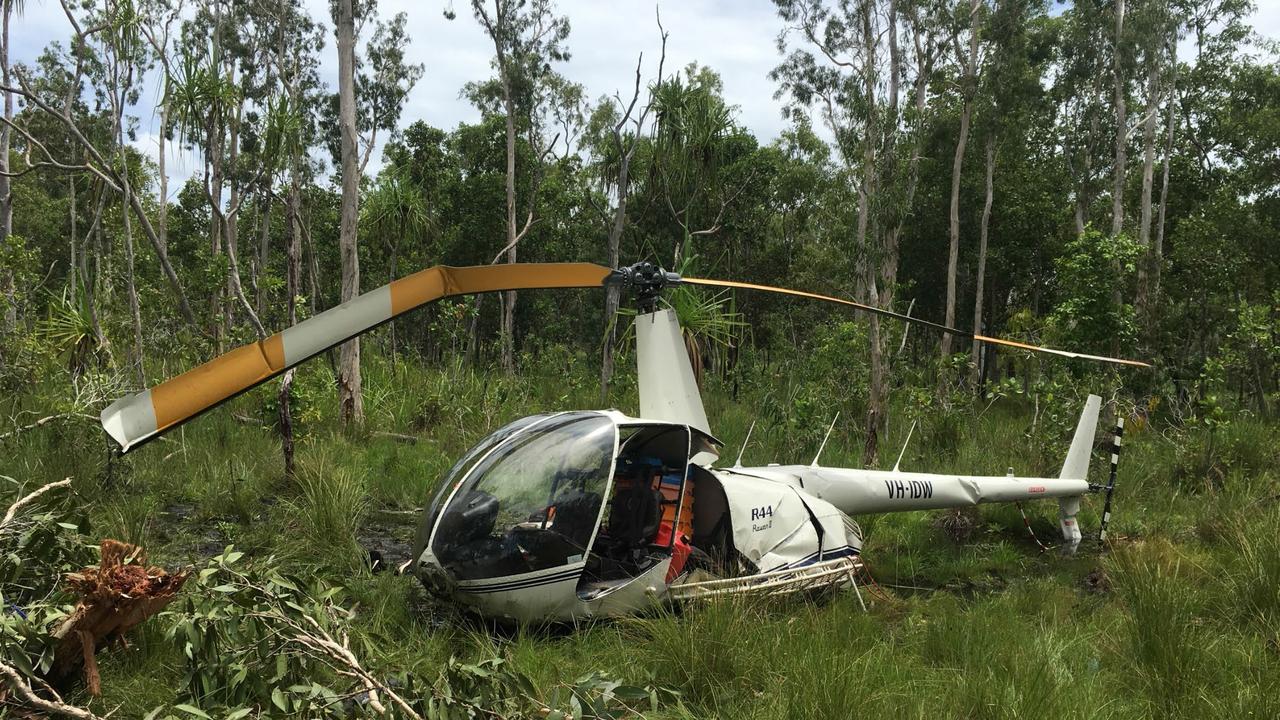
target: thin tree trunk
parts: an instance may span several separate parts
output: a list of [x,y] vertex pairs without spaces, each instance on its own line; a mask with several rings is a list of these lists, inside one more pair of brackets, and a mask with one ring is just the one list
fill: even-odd
[[[210,183],[209,189],[211,206],[209,236],[211,256],[215,258],[222,254],[223,236],[222,190],[223,182],[221,157],[223,144],[221,135],[211,123],[209,130],[206,154]],[[220,288],[214,292],[210,300],[213,326],[211,328],[216,353],[220,354],[224,351],[223,336],[223,292]]]
[[262,193],[263,210],[262,208],[258,256],[253,278],[256,310],[260,318],[264,311],[266,300],[266,278],[269,259],[270,247],[272,204],[269,180]]
[[[94,239],[98,236],[102,216],[105,210],[106,189],[103,184],[99,183],[98,199],[86,234],[81,244],[80,261],[80,276],[84,285],[85,303],[96,344],[95,353],[109,352],[109,343],[102,329],[97,307],[98,303],[97,281],[100,276],[99,258],[100,244],[95,247]],[[89,257],[92,253],[93,259],[93,271],[90,273]]]
[[[9,123],[13,118],[13,94],[6,91],[4,95],[4,117],[6,122],[0,129],[0,174],[0,189],[0,245],[5,244],[12,232],[12,205],[11,180],[7,174],[10,170],[10,132]],[[6,267],[0,282],[6,299],[0,335],[12,332],[17,325],[16,282],[12,268]],[[6,87],[11,86],[9,58],[10,38],[10,18],[15,5],[11,0],[0,0],[3,4],[2,15],[3,42],[0,46],[0,74]],[[0,352],[0,366],[5,361]]]
[[[858,200],[858,218],[855,237],[859,262],[858,292],[860,297],[874,301],[875,280],[873,272],[877,259],[869,246],[869,229],[874,233],[870,223],[870,197],[875,193],[877,168],[876,142],[874,132],[868,131],[864,141],[862,177]],[[878,444],[885,425],[887,401],[887,369],[878,316],[872,315],[870,322],[870,376],[863,463],[873,467],[878,461]],[[869,4],[862,8],[863,49],[865,54],[864,91],[867,110],[867,129],[876,128],[878,123],[876,100],[876,38],[872,26],[872,12]]]
[[[506,119],[506,201],[507,243],[509,247],[507,254],[507,263],[517,262],[517,250],[516,243],[517,231],[515,178],[516,166],[516,152],[515,111],[509,79],[504,69],[502,78]],[[517,296],[516,291],[508,291],[503,295],[501,329],[500,327],[501,357],[504,370],[510,375],[515,373],[514,345],[514,325]]]
[[1092,183],[1093,161],[1093,144],[1100,131],[1101,77],[1099,72],[1094,78],[1091,96],[1089,129],[1084,145],[1083,167],[1076,198],[1075,211],[1075,225],[1077,238],[1082,236],[1088,228],[1093,200]]
[[1144,147],[1139,231],[1138,240],[1141,254],[1137,270],[1137,286],[1135,306],[1139,318],[1147,318],[1150,300],[1149,269],[1151,262],[1151,242],[1152,202],[1156,148],[1156,132],[1158,108],[1160,96],[1160,57],[1149,59],[1146,109],[1144,117],[1143,143]]
[[[1170,65],[1172,69],[1168,93],[1168,101],[1167,124],[1162,172],[1161,188],[1154,243],[1152,249],[1149,283],[1152,300],[1151,308],[1154,316],[1158,312],[1159,304],[1160,283],[1163,261],[1163,250],[1170,169],[1176,123],[1176,96],[1177,66],[1176,43],[1170,43]],[[1155,317],[1148,318],[1151,327],[1155,327]]]
[[[603,339],[601,381],[601,404],[607,402],[609,386],[614,372],[614,346],[616,334],[616,316],[620,303],[620,289],[611,283],[606,289],[604,317],[605,321],[605,330]],[[631,155],[629,151],[621,157],[618,178],[618,202],[608,236],[607,249],[610,268],[617,268],[620,262],[620,240],[626,225],[626,216],[629,191],[629,168]]]
[[[985,153],[985,197],[983,211],[981,218],[977,270],[975,285],[975,301],[973,321],[973,332],[980,335],[983,331],[983,315],[985,291],[985,275],[988,247],[990,219],[993,205],[996,134],[992,132],[987,135]],[[970,373],[970,386],[976,390],[981,386],[982,374],[981,341],[973,339],[971,355],[973,362]]]
[[[949,242],[947,276],[947,288],[944,325],[954,327],[956,305],[959,244],[960,240],[959,199],[963,164],[970,126],[979,41],[978,15],[981,0],[972,0],[970,7],[970,28],[969,49],[964,78],[964,96],[958,137],[953,160],[951,186],[949,224]],[[941,358],[944,365],[951,353],[951,335],[944,333],[941,342]],[[939,377],[946,379],[945,366]]]
[[167,253],[167,230],[168,180],[166,168],[167,163],[166,152],[166,134],[168,125],[169,111],[167,104],[162,104],[160,119],[160,130],[158,138],[158,171],[159,193],[158,222],[157,232],[159,241],[159,247]]
[[[341,284],[341,301],[348,302],[360,293],[359,261],[357,239],[358,201],[359,181],[355,100],[354,95],[355,39],[353,0],[339,0],[336,29],[339,61],[339,121],[341,136],[342,187],[340,228]],[[344,423],[361,424],[364,416],[362,400],[359,339],[355,338],[341,345],[338,378],[340,415]]]
[[[1123,201],[1125,184],[1127,157],[1126,80],[1123,61],[1125,0],[1116,0],[1115,11],[1115,31],[1113,64],[1114,80],[1114,106],[1116,129],[1113,175],[1111,235],[1114,240],[1122,233],[1124,224],[1124,208]],[[1121,283],[1115,282],[1112,294],[1113,305],[1118,308],[1123,302]],[[1119,258],[1116,259],[1114,269],[1118,277],[1120,273]]]
[[[117,86],[111,90],[114,119],[113,135],[117,142],[120,167],[120,183],[123,196],[121,206],[126,268],[126,288],[134,342],[132,364],[139,386],[146,386],[146,377],[143,363],[144,355],[140,307],[135,278],[135,261],[132,231],[131,209],[132,191],[129,173],[126,137],[123,128],[124,103],[128,84],[127,80],[124,87]],[[118,68],[114,68],[112,78],[119,83]],[[114,62],[120,62],[118,56]]]
[[75,175],[68,175],[69,223],[69,239],[70,251],[67,283],[70,299],[73,306],[78,306],[79,298],[79,262],[77,216],[77,199],[75,179]]

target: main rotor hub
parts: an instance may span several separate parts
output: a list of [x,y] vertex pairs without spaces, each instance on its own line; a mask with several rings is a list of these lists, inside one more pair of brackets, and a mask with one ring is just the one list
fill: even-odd
[[665,288],[682,282],[681,276],[677,273],[666,271],[656,264],[646,261],[614,269],[605,280],[607,286],[617,286],[631,290],[634,294],[640,311],[652,310],[656,304],[657,299]]

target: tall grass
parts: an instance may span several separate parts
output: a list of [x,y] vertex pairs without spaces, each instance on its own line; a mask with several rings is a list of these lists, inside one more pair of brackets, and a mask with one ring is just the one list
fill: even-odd
[[[847,594],[821,600],[715,602],[619,622],[585,623],[571,630],[494,633],[426,597],[413,578],[365,573],[358,538],[426,505],[443,471],[472,444],[497,427],[525,414],[601,406],[594,356],[552,345],[529,348],[517,378],[455,362],[428,367],[402,356],[394,369],[375,352],[365,354],[366,422],[363,428],[342,428],[324,371],[303,383],[296,478],[286,479],[270,414],[275,387],[252,391],[135,454],[109,459],[100,431],[87,419],[53,425],[0,443],[1,472],[27,485],[74,475],[80,499],[99,533],[145,542],[154,562],[177,566],[228,542],[249,553],[278,556],[285,568],[341,577],[358,612],[356,645],[378,671],[390,677],[408,669],[425,676],[454,656],[474,660],[502,654],[547,687],[602,669],[624,680],[672,687],[682,692],[682,706],[665,708],[658,717],[1129,718],[1280,717],[1280,425],[1250,418],[1235,419],[1211,440],[1203,429],[1175,429],[1158,419],[1126,435],[1108,556],[1087,542],[1075,559],[1039,553],[1013,507],[984,506],[969,538],[948,538],[928,512],[858,518],[866,534],[865,557],[882,591],[868,591],[869,613]],[[744,463],[810,462],[836,409],[842,413],[821,460],[831,466],[861,466],[863,437],[857,397],[822,368],[755,359],[740,378],[706,375],[707,413],[731,463],[753,422],[757,422]],[[916,414],[921,419],[903,459],[903,469],[992,474],[1057,474],[1079,409],[1033,424],[1030,403],[1016,399],[949,409],[939,420],[896,391],[889,431],[881,446],[881,466],[892,466]],[[177,659],[143,633],[138,651],[100,653],[109,708],[122,703],[118,716],[140,716],[164,698]],[[27,415],[47,414],[62,389],[51,379],[11,401]],[[1042,541],[1056,537],[1056,505],[1029,502],[1025,509]],[[635,413],[634,374],[621,372],[606,404]],[[1096,529],[1099,504],[1087,502],[1080,518],[1088,536]],[[1098,454],[1091,478],[1104,478],[1106,459]],[[842,336],[832,338],[832,358],[843,357]]]

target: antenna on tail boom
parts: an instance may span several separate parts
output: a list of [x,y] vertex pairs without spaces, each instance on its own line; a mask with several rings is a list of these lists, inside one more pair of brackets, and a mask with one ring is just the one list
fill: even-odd
[[747,434],[733,467],[738,468],[742,466],[741,462],[756,423],[753,421],[750,426]]
[[898,472],[900,467],[901,462],[904,456],[917,423],[914,420],[913,422],[903,446],[893,468],[893,472]]
[[837,412],[834,417],[814,458],[809,467],[818,467],[818,461],[833,430],[836,422],[839,416],[839,412]]

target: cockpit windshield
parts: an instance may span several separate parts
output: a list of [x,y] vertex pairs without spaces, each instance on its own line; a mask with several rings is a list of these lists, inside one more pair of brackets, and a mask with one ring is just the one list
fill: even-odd
[[426,547],[432,530],[443,506],[452,494],[453,490],[479,459],[513,435],[538,422],[551,416],[547,414],[539,414],[520,418],[496,430],[484,438],[455,463],[445,475],[429,507],[428,512],[424,515],[415,538],[413,557],[418,558]]
[[432,546],[434,554],[456,579],[465,580],[507,576],[560,566],[584,558],[599,517],[613,457],[616,430],[610,418],[594,413],[567,413],[551,417],[508,437],[472,469],[441,515]]

